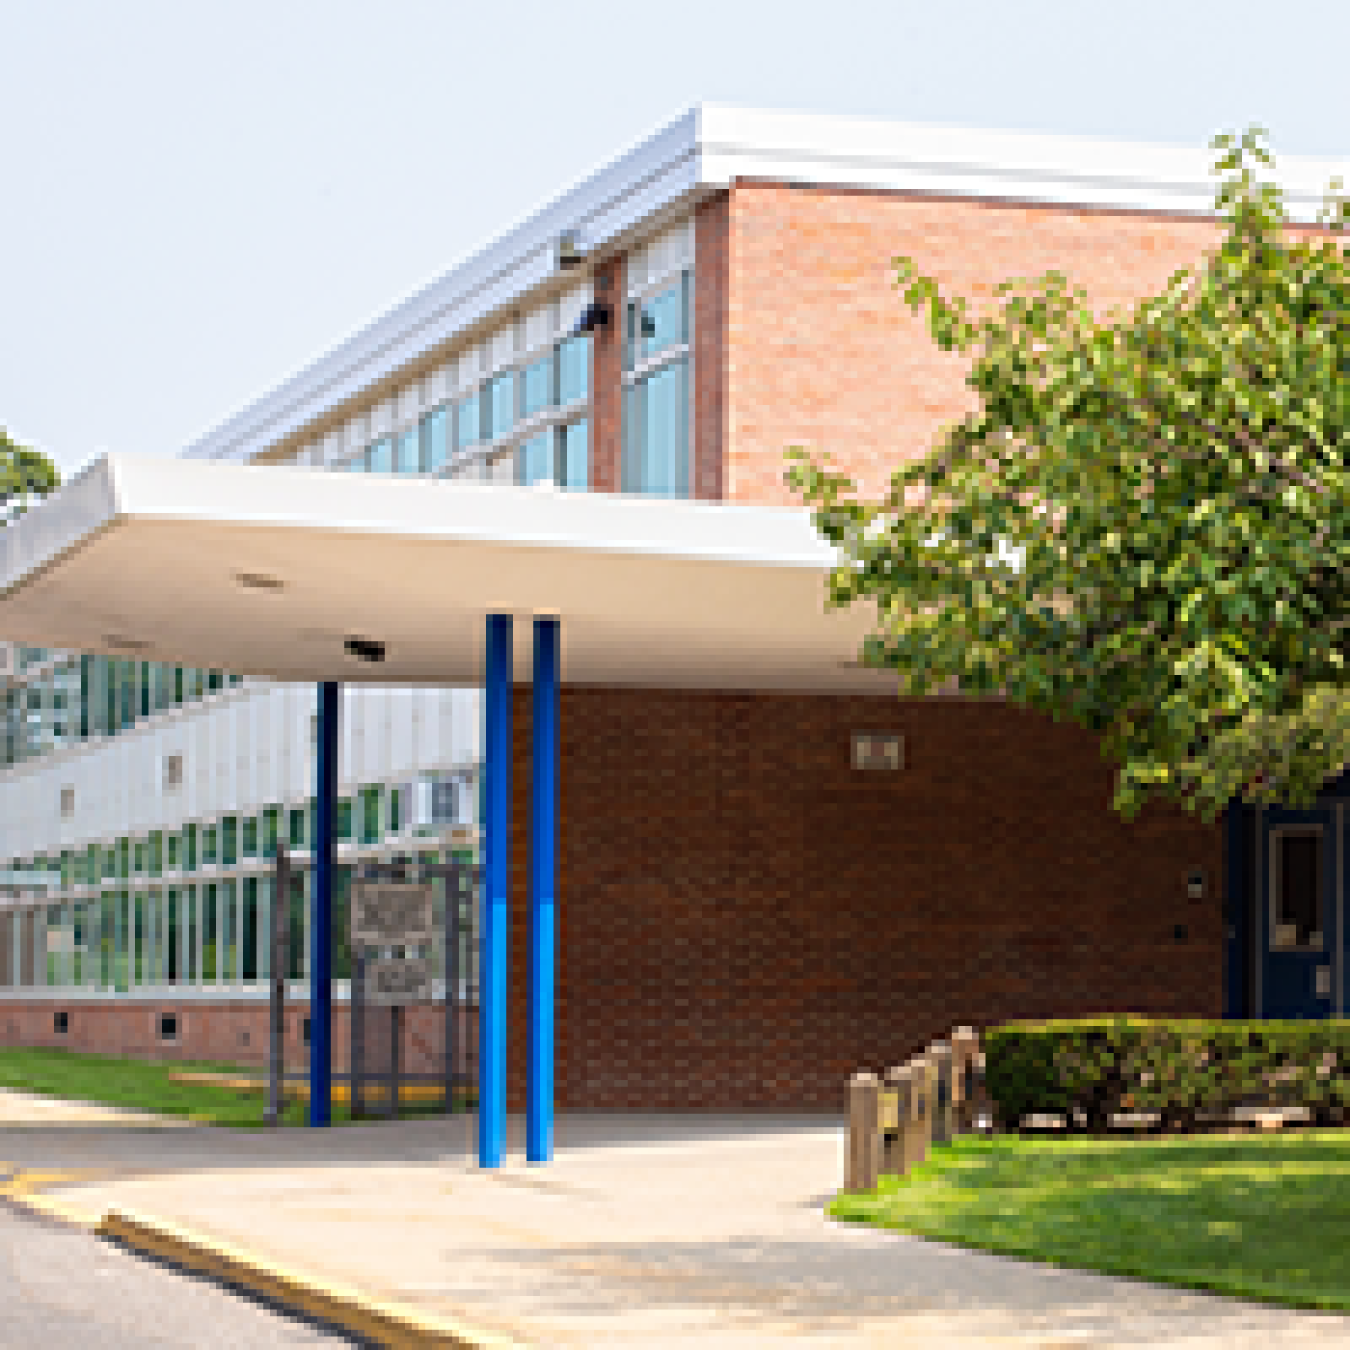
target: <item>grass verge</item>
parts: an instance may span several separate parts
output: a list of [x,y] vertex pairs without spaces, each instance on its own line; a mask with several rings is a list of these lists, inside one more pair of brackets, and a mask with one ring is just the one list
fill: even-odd
[[[255,1076],[258,1071],[227,1063],[192,1061],[150,1063],[134,1059],[87,1054],[67,1050],[25,1047],[0,1049],[0,1087],[69,1100],[133,1108],[164,1115],[187,1117],[199,1123],[245,1128],[263,1128],[266,1093],[245,1092],[210,1084],[173,1081],[170,1074],[199,1071]],[[284,1107],[283,1124],[304,1125],[308,1118],[308,1106],[304,1100],[289,1100]],[[420,1102],[403,1105],[401,1118],[441,1114],[438,1108]],[[342,1102],[333,1102],[330,1116],[334,1124],[352,1123],[349,1106]]]
[[876,1193],[838,1196],[828,1208],[833,1216],[1028,1259],[1297,1307],[1350,1312],[1350,1147],[1350,1131],[1311,1130],[1259,1136],[1200,1136],[1147,1139],[1031,1139],[1014,1136],[959,1137],[905,1177],[883,1177]]

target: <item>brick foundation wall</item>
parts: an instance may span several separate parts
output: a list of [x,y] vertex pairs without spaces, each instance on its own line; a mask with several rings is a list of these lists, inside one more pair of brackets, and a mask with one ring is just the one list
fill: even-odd
[[[189,1001],[137,1002],[106,1000],[4,997],[0,999],[0,1046],[29,1045],[152,1060],[216,1060],[260,1069],[266,1066],[270,1032],[267,1001]],[[408,1073],[439,1073],[444,1047],[444,1011],[439,1005],[421,1005],[405,1010],[400,1063]],[[304,1020],[309,1014],[308,1005],[297,1001],[287,1005],[285,1057],[289,1072],[308,1065],[308,1048],[304,1039]],[[350,1039],[349,1004],[333,1004],[333,1070],[348,1071]],[[476,1027],[468,1009],[461,1011],[458,1034],[461,1046],[476,1046]],[[166,1013],[178,1017],[178,1037],[170,1043],[159,1038],[160,1017]],[[68,1013],[68,1031],[59,1035],[54,1028],[54,1013]],[[470,1057],[470,1069],[476,1071],[476,1060]]]
[[[568,688],[562,706],[565,883],[560,908],[558,1105],[570,1109],[841,1109],[843,1085],[851,1071],[898,1063],[955,1024],[1112,1012],[1219,1016],[1222,990],[1222,832],[1178,811],[1150,810],[1128,825],[1109,811],[1112,774],[1088,734],[995,701],[791,697]],[[512,1110],[523,1107],[527,923],[521,872],[514,908],[510,1072]],[[897,773],[856,772],[849,761],[852,730],[892,730],[905,735],[906,767]],[[1206,899],[1188,900],[1185,875],[1192,865],[1207,869]],[[517,756],[517,818],[521,817],[529,768]],[[526,855],[517,824],[517,867]]]

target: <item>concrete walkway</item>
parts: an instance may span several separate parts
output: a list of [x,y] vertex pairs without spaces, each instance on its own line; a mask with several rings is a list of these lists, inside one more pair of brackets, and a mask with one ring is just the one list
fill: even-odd
[[787,1346],[837,1347],[1150,1346],[1267,1350],[1270,1345],[1350,1346],[1350,1317],[1294,1312],[1009,1259],[833,1223],[821,1211],[842,1180],[842,1123],[822,1118],[583,1116],[560,1117],[554,1163],[540,1168],[523,1162],[523,1120],[511,1119],[508,1163],[497,1173],[476,1167],[470,1118],[270,1133],[73,1121],[57,1131],[0,1123],[0,1170],[61,1173],[49,1195],[91,1214],[122,1207],[171,1221],[274,1261],[537,1346],[737,1348]]

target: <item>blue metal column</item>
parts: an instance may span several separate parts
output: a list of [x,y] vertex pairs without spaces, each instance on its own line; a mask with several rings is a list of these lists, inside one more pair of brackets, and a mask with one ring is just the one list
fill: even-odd
[[319,684],[315,828],[311,906],[311,945],[309,971],[310,1003],[310,1125],[314,1127],[330,1125],[331,1087],[331,923],[334,859],[334,838],[338,776],[339,685],[333,681]]
[[551,1159],[553,1127],[556,888],[559,782],[559,740],[560,624],[557,618],[534,619],[532,813],[530,917],[530,989],[529,1074],[527,1112],[527,1162],[546,1162]]
[[481,942],[480,1011],[479,1162],[482,1167],[500,1167],[504,1150],[506,1118],[506,1039],[509,945],[509,911],[511,844],[513,634],[511,615],[489,614],[486,623],[485,721],[486,725],[484,766],[485,788],[485,890]]

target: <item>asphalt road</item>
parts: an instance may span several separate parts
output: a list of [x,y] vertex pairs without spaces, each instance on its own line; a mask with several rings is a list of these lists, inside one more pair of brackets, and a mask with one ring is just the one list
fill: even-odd
[[237,1350],[241,1347],[352,1346],[356,1342],[265,1308],[245,1296],[144,1259],[91,1234],[21,1212],[0,1201],[0,1347],[28,1350],[88,1350],[135,1350],[142,1347],[192,1347],[196,1350]]

